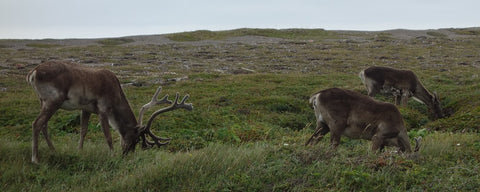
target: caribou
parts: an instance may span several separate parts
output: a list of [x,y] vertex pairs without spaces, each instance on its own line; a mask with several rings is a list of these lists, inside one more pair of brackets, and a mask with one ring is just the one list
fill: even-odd
[[[110,150],[113,150],[112,139],[109,128],[109,126],[117,130],[121,137],[121,142],[122,150],[124,155],[135,150],[136,144],[142,140],[142,148],[146,149],[151,148],[155,145],[160,146],[168,144],[171,138],[165,138],[159,137],[151,132],[152,123],[155,117],[162,113],[177,109],[193,110],[192,103],[184,103],[189,98],[188,94],[178,103],[179,96],[178,92],[174,101],[169,100],[166,94],[160,101],[157,98],[162,88],[159,87],[150,102],[141,107],[137,121],[123,91],[119,81],[114,73],[105,69],[95,69],[86,67],[76,63],[60,61],[47,61],[39,65],[30,71],[26,77],[27,82],[31,84],[40,101],[41,107],[40,113],[32,124],[33,133],[32,150],[32,163],[38,163],[38,138],[41,131],[51,151],[55,149],[49,137],[47,125],[49,120],[58,109],[71,110],[81,110],[81,116],[80,121],[81,131],[79,145],[79,149],[83,149],[83,144],[88,128],[88,123],[91,113],[98,114],[102,130]],[[143,115],[147,109],[159,104],[172,104],[169,106],[158,110],[153,113],[148,120],[147,125],[142,125],[142,121]],[[147,139],[147,135],[151,137],[153,141]]]
[[428,106],[432,113],[434,119],[443,118],[443,113],[441,108],[439,99],[436,93],[430,93],[421,83],[415,73],[410,70],[401,70],[392,68],[373,66],[361,71],[359,76],[366,87],[369,96],[373,97],[380,91],[393,94],[396,105],[400,105],[406,106],[407,104],[408,98],[412,97],[415,100]]
[[[340,143],[341,136],[345,136],[354,139],[364,139],[372,141],[372,151],[382,150],[386,146],[394,146],[398,147],[400,151],[408,153],[412,152],[409,138],[401,114],[395,105],[389,103],[377,101],[365,95],[353,91],[337,88],[331,88],[317,92],[310,97],[309,102],[312,106],[314,110],[317,124],[315,131],[305,144],[306,146],[317,144],[327,133],[331,132],[330,142],[332,147],[336,148]],[[416,139],[417,144],[415,150],[418,151],[420,139]]]

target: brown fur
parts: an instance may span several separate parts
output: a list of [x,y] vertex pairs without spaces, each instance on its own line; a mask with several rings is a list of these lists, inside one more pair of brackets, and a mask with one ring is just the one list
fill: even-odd
[[373,97],[382,90],[386,92],[391,92],[394,96],[396,104],[406,106],[407,104],[408,98],[412,97],[425,104],[430,108],[435,119],[442,118],[443,114],[440,104],[439,99],[435,93],[433,94],[428,91],[422,84],[414,73],[409,70],[402,70],[391,68],[373,66],[361,71],[359,75],[366,87],[369,96]]
[[399,147],[401,151],[411,152],[411,148],[406,130],[400,113],[396,107],[392,104],[376,101],[369,97],[352,91],[338,88],[330,88],[316,93],[309,99],[314,109],[317,120],[317,126],[315,132],[306,143],[306,145],[317,144],[329,131],[331,134],[331,143],[333,147],[339,146],[341,135],[356,139],[363,139],[372,140],[372,150],[382,149],[386,146],[395,146]]
[[54,149],[53,145],[48,136],[47,127],[48,121],[58,109],[75,110],[82,110],[81,123],[81,137],[79,145],[80,150],[83,146],[83,142],[88,129],[88,121],[91,113],[98,114],[100,119],[102,128],[109,147],[113,150],[112,140],[109,129],[109,124],[118,130],[122,138],[122,146],[125,154],[129,151],[133,151],[138,140],[138,134],[137,121],[131,108],[114,73],[108,70],[87,68],[77,64],[65,62],[53,61],[49,61],[41,64],[28,73],[27,80],[33,87],[39,98],[41,105],[41,111],[39,115],[33,123],[32,162],[38,163],[38,135],[41,130],[50,148]]

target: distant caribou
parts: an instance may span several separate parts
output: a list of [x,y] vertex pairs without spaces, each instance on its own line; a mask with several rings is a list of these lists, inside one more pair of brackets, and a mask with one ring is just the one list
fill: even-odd
[[[73,110],[81,110],[81,136],[78,148],[83,149],[83,142],[87,132],[89,118],[91,113],[95,113],[99,115],[100,123],[108,145],[111,150],[113,150],[112,140],[109,129],[109,125],[118,131],[121,137],[121,141],[124,155],[135,150],[136,144],[142,139],[142,148],[148,148],[164,145],[169,143],[170,138],[162,138],[155,135],[151,132],[150,128],[155,117],[162,113],[176,109],[180,109],[193,110],[192,103],[184,103],[189,96],[187,95],[178,103],[179,94],[177,93],[174,103],[168,99],[168,94],[159,100],[156,99],[162,87],[158,88],[151,101],[143,106],[140,110],[139,116],[137,121],[122,89],[119,81],[113,72],[102,69],[96,69],[88,68],[78,64],[68,62],[54,61],[48,61],[39,65],[29,72],[26,79],[32,86],[39,98],[41,106],[40,113],[33,123],[32,160],[33,163],[38,163],[38,139],[40,132],[42,132],[50,149],[54,150],[53,145],[49,138],[47,124],[49,120],[58,109]],[[142,117],[146,109],[150,108],[155,105],[162,104],[172,104],[168,107],[160,109],[152,114],[146,126],[142,125]],[[154,141],[147,140],[146,135],[149,135]]]
[[436,93],[430,93],[422,84],[412,70],[401,70],[392,68],[373,66],[361,71],[359,76],[366,87],[369,96],[373,97],[380,91],[392,93],[396,104],[406,106],[409,97],[413,97],[414,100],[427,105],[432,112],[433,118],[438,119],[443,117],[443,113],[441,108],[439,99]]
[[[332,147],[337,147],[340,143],[341,136],[345,136],[355,139],[365,139],[373,141],[371,149],[374,151],[383,149],[386,146],[398,146],[400,151],[408,153],[412,152],[409,138],[400,113],[395,105],[388,103],[376,101],[370,97],[353,91],[337,88],[331,88],[317,92],[310,97],[309,102],[312,106],[314,110],[317,122],[316,128],[314,133],[304,145],[313,145],[317,143],[329,132],[331,133],[330,140]],[[416,139],[417,144],[415,150],[418,150],[420,140]]]

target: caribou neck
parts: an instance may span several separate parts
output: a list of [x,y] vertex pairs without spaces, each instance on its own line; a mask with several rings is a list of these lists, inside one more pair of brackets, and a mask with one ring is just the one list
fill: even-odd
[[440,105],[438,97],[434,94],[430,93],[429,91],[425,89],[421,83],[418,83],[417,86],[416,91],[413,96],[415,97],[413,98],[417,98],[420,100],[425,104],[432,110],[433,114],[433,118],[438,119],[443,117],[444,115]]
[[136,128],[137,124],[138,124],[135,116],[123,92],[123,90],[121,94],[121,99],[119,99],[112,109],[112,114],[109,118],[109,122],[111,126],[118,130],[122,137],[130,131]]
[[433,94],[430,93],[421,83],[417,81],[418,82],[416,87],[415,92],[413,95],[413,97],[414,97],[431,108],[434,107],[434,103],[433,102],[434,98]]

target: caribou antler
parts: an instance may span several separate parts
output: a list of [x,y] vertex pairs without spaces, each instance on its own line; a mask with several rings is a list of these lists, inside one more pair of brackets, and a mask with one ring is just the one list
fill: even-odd
[[[155,117],[162,113],[170,111],[177,109],[185,109],[190,111],[194,109],[191,103],[185,103],[186,99],[190,98],[188,94],[182,99],[180,103],[178,103],[179,93],[176,94],[175,102],[168,100],[168,95],[164,96],[161,101],[157,101],[156,98],[161,90],[160,86],[150,102],[144,105],[140,111],[141,115],[139,115],[139,119],[143,114],[144,110],[150,108],[156,104],[165,103],[174,103],[168,107],[160,109],[154,112],[149,119],[146,126],[142,126],[141,119],[139,124],[140,126],[139,135],[143,141],[142,146],[144,149],[153,147],[154,143],[159,147],[163,145],[168,144],[171,138],[163,138],[159,137],[152,133],[150,128]],[[148,134],[153,140],[153,142],[148,140],[145,135]],[[158,142],[161,140],[167,142]]]
[[138,121],[139,121],[138,124],[141,128],[142,127],[143,115],[145,111],[146,110],[156,105],[163,104],[170,104],[173,102],[169,100],[168,99],[168,94],[164,96],[161,100],[157,100],[157,98],[162,89],[161,85],[157,90],[155,94],[153,96],[150,102],[142,106],[139,112]]

